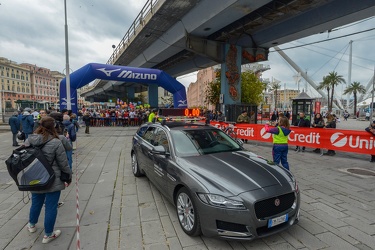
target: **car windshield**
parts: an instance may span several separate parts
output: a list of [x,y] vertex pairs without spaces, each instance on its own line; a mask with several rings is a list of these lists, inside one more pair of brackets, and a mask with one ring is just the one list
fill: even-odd
[[216,129],[193,129],[189,130],[171,130],[171,134],[175,147],[176,155],[180,156],[180,157],[197,155],[217,153],[220,152],[228,152],[233,151],[242,150],[242,147],[234,140],[222,131],[223,130]]

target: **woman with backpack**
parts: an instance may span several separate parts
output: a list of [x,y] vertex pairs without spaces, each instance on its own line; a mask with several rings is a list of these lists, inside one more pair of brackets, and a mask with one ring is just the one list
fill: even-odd
[[51,165],[56,177],[52,185],[48,189],[40,191],[32,191],[32,200],[27,228],[30,233],[33,233],[37,231],[36,225],[43,206],[45,203],[45,211],[44,226],[45,234],[41,243],[48,243],[61,235],[61,230],[54,230],[54,227],[57,215],[57,209],[61,191],[65,189],[66,185],[70,185],[61,180],[60,177],[63,173],[67,173],[71,180],[72,173],[69,167],[63,144],[58,135],[55,129],[55,121],[52,117],[46,116],[41,119],[38,127],[33,134],[29,136],[25,142],[25,146],[42,146],[41,149],[46,159]]

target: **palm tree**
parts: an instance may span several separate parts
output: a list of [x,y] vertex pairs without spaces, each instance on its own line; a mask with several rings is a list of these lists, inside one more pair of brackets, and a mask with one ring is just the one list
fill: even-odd
[[328,102],[327,106],[328,104],[328,108],[329,110],[330,100],[330,91],[331,87],[328,81],[328,80],[327,76],[324,76],[323,79],[323,81],[319,83],[318,89],[321,90],[326,89],[327,91]]
[[277,107],[277,99],[278,89],[282,88],[281,87],[281,84],[280,86],[279,81],[274,81],[271,85],[271,90],[275,91],[274,92],[275,104],[275,110]]
[[330,102],[329,111],[332,111],[333,103],[333,99],[335,86],[336,86],[341,83],[345,83],[346,82],[343,76],[337,74],[337,72],[333,71],[329,73],[327,77],[328,78],[327,80],[329,83],[331,87],[331,97]]
[[[361,94],[365,94],[366,92],[366,90],[364,86],[359,83],[361,82],[354,82],[348,86],[344,91],[343,93],[344,95],[349,94],[353,94],[354,98],[354,115],[356,114],[357,110],[356,111],[357,101],[357,93]],[[349,104],[348,105],[349,107]]]

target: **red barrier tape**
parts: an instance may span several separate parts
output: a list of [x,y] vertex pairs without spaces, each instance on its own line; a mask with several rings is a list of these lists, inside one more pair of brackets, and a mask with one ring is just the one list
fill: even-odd
[[[335,129],[315,128],[304,128],[291,126],[292,133],[289,136],[289,144],[292,145],[304,146],[314,148],[328,149],[340,151],[364,154],[375,154],[375,141],[373,136],[369,133],[365,131]],[[265,132],[264,125],[258,124],[235,124],[234,129],[237,135],[237,138],[242,139],[252,140],[272,143],[272,134]],[[228,124],[224,122],[218,122],[212,121],[211,125],[221,128],[228,126]]]

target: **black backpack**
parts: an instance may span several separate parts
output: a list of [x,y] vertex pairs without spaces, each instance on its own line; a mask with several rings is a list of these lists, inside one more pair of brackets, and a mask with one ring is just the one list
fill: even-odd
[[51,165],[47,160],[42,151],[43,146],[49,141],[48,141],[39,146],[31,146],[33,145],[27,147],[23,146],[14,150],[12,154],[6,161],[7,168],[10,175],[16,183],[20,191],[41,191],[49,189],[53,183],[55,179],[55,173],[52,167],[53,161]]

